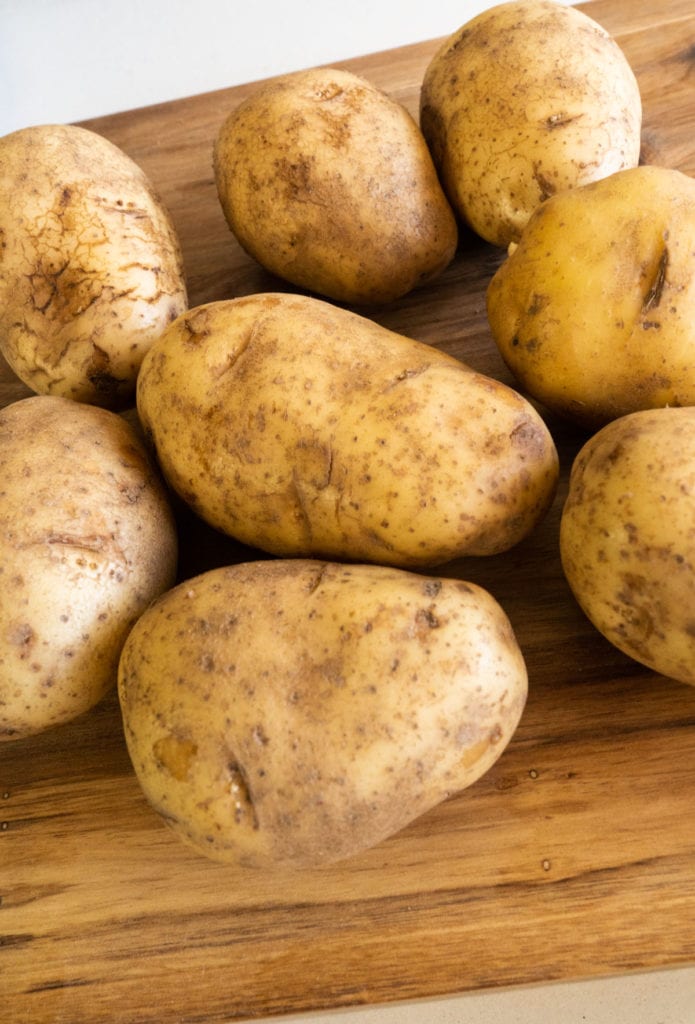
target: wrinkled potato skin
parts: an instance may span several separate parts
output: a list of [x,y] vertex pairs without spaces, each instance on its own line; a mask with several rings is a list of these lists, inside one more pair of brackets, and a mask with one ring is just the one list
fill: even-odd
[[533,216],[516,248],[496,272],[488,287],[487,308],[491,330],[502,356],[524,390],[558,414],[591,429],[638,409],[695,404],[695,269],[695,180],[677,170],[643,165],[548,200]]
[[335,300],[361,304],[390,302],[438,275],[453,258],[457,242],[456,219],[444,195],[421,131],[406,109],[364,79],[339,69],[314,69],[273,80],[232,111],[221,128],[214,151],[214,169],[220,201],[227,220],[240,245],[264,267],[289,282]]
[[119,654],[129,628],[151,599],[173,584],[178,546],[172,518],[160,480],[132,428],[116,413],[52,396],[33,396],[0,410],[0,740],[17,740],[72,719],[93,706],[115,684]]
[[421,90],[420,123],[452,206],[475,232],[490,243],[503,247],[518,239],[533,209],[561,189],[576,187],[638,163],[640,149],[641,99],[636,79],[621,49],[603,28],[581,11],[544,0],[523,0],[498,5],[481,13],[450,36],[433,57],[425,73]]
[[391,332],[371,321],[311,297],[266,293],[199,306],[174,322],[145,358],[138,383],[137,406],[145,433],[153,441],[162,471],[172,487],[204,520],[247,544],[276,555],[332,558],[407,566],[432,566],[464,554],[493,554],[512,546],[535,526],[553,499],[558,470],[556,449],[547,428],[532,406],[509,388],[480,374],[440,351]]
[[145,351],[162,329],[188,306],[179,244],[171,220],[141,169],[126,154],[100,135],[77,126],[47,125],[23,129],[0,138],[0,237],[3,247],[0,262],[0,349],[17,376],[37,394],[52,394],[113,409],[123,409],[132,401],[136,376]]
[[129,753],[146,797],[180,837],[211,858],[256,867],[311,867],[343,859],[377,844],[450,795],[473,783],[498,759],[518,724],[526,700],[527,678],[523,659],[505,613],[484,589],[456,580],[437,579],[378,566],[346,566],[301,559],[260,561],[210,571],[171,590],[141,617],[125,644],[119,668],[119,692]]
[[639,411],[611,422],[592,437],[579,452],[572,469],[569,494],[561,517],[561,555],[565,574],[579,604],[598,630],[621,651],[659,673],[695,686],[695,545],[693,507],[695,491],[695,408],[668,409]]

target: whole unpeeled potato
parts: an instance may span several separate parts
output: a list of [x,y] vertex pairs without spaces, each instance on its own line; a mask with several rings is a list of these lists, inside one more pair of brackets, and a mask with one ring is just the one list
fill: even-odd
[[575,187],[637,164],[640,152],[641,100],[638,84],[624,53],[610,35],[584,12],[547,0],[513,0],[490,7],[462,26],[443,43],[426,69],[421,89],[420,123],[450,201],[466,223],[486,241],[502,247],[518,238],[532,211],[550,196],[563,189]]
[[16,740],[68,721],[91,708],[115,683],[120,650],[131,625],[151,600],[175,581],[177,541],[173,520],[161,481],[133,428],[121,416],[101,408],[53,396],[34,396],[3,408],[0,419],[0,740]]
[[534,408],[511,388],[479,373],[438,349],[393,333],[370,320],[311,297],[266,293],[201,305],[178,318],[146,355],[138,381],[137,408],[145,431],[154,443],[161,468],[170,485],[203,519],[246,544],[277,555],[322,557],[408,566],[432,566],[466,554],[492,554],[507,549],[527,535],[543,517],[554,497],[559,462],[551,434]]
[[13,132],[0,139],[0,237],[3,243],[0,264],[0,350],[18,377],[36,393],[57,395],[114,409],[125,408],[132,400],[137,373],[146,350],[162,329],[188,306],[179,241],[169,215],[142,169],[115,145],[93,131],[71,125],[42,125]]
[[119,668],[119,690],[126,738],[135,772],[149,801],[180,837],[211,858],[253,866],[309,867],[337,861],[374,846],[440,802],[479,779],[503,753],[517,726],[526,700],[527,670],[508,619],[496,601],[478,586],[376,566],[345,566],[298,559],[264,561],[211,570],[172,589],[143,614],[126,641]]
[[267,269],[291,283],[333,299],[359,304],[389,302],[439,274],[452,259],[458,242],[455,217],[443,193],[427,147],[418,126],[406,109],[366,80],[342,69],[320,68],[287,75],[261,86],[228,115],[219,132],[214,151],[214,169],[220,201],[227,220],[240,245]]
[[490,327],[501,354],[523,389],[554,412],[591,428],[638,409],[695,404],[695,179],[677,170],[654,166],[640,166],[550,198],[533,214],[519,242],[492,278],[486,295]]
[[695,407],[643,410],[614,420],[592,436],[580,451],[572,467],[569,493],[562,513],[560,538],[563,569],[577,601],[598,630],[621,651],[657,672],[695,686]]

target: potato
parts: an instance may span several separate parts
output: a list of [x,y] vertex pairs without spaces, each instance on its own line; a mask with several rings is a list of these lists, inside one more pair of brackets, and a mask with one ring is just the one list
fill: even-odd
[[116,681],[118,657],[129,628],[151,599],[174,583],[177,545],[173,521],[161,482],[133,428],[116,413],[56,396],[32,396],[0,410],[0,740],[17,740],[70,720],[92,707]]
[[558,414],[592,429],[626,413],[646,408],[695,404],[695,263],[695,180],[677,170],[643,165],[549,199],[532,217],[519,243],[493,277],[488,287],[487,308],[491,331],[503,357],[524,390]]
[[582,185],[638,163],[640,150],[641,100],[638,84],[623,51],[604,29],[582,11],[545,0],[518,0],[486,9],[452,34],[436,51],[425,72],[420,95],[420,123],[451,204],[473,231],[492,244],[505,246],[518,239],[533,209],[558,191]]
[[543,421],[530,404],[503,384],[479,374],[439,350],[388,331],[370,320],[313,297],[267,293],[202,305],[179,317],[147,353],[138,382],[137,406],[144,431],[154,444],[161,468],[172,488],[207,522],[248,545],[276,555],[321,557],[407,566],[432,566],[464,554],[493,554],[513,546],[539,522],[553,498],[558,475],[557,450]]
[[45,125],[22,129],[0,138],[0,238],[3,244],[0,265],[0,350],[18,377],[37,394],[53,394],[114,409],[124,408],[132,401],[136,376],[145,351],[167,323],[186,309],[187,301],[180,247],[171,219],[141,169],[122,150],[92,131],[71,125]]
[[443,800],[479,779],[501,755],[517,727],[526,700],[527,678],[524,661],[506,615],[494,599],[477,585],[370,565],[347,566],[299,559],[259,561],[210,570],[170,590],[144,613],[125,642],[119,668],[119,690],[125,734],[133,766],[146,797],[180,837],[211,858],[251,866],[310,867],[343,859],[373,846]]
[[666,408],[636,412],[612,421],[589,439],[576,458],[571,472],[569,493],[562,513],[560,538],[563,569],[576,599],[596,628],[614,645],[635,660],[670,678],[695,685],[695,602],[695,408]]
[[420,129],[406,109],[364,79],[344,70],[325,68],[294,73],[265,83],[229,114],[220,129],[214,150],[214,170],[221,205],[230,227],[242,247],[264,267],[289,282],[332,299],[361,304],[384,303],[401,296],[439,274],[453,258],[457,242],[457,221],[444,195]]

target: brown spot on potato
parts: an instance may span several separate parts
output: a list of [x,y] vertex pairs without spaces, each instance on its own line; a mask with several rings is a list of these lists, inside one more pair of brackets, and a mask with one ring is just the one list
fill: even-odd
[[36,636],[32,627],[27,623],[22,623],[11,628],[8,638],[10,643],[19,647],[24,648],[20,656],[24,658],[28,656],[31,649],[34,645],[36,641]]
[[464,769],[468,769],[475,765],[486,753],[489,747],[489,743],[487,738],[481,740],[475,741],[475,736],[478,734],[476,729],[472,726],[463,727],[456,733],[455,740],[460,747],[464,748],[460,758],[460,764]]
[[438,628],[441,624],[439,619],[435,613],[431,605],[429,608],[419,609],[416,613],[415,617],[416,627],[416,631],[419,639],[424,639],[427,631]]
[[534,292],[530,303],[527,310],[529,316],[534,316],[543,311],[547,307],[551,300],[549,295],[537,293]]
[[535,424],[528,419],[524,419],[515,426],[510,435],[510,440],[515,447],[527,450],[531,453],[538,453],[543,451],[546,446],[546,441],[544,436]]
[[258,723],[254,728],[252,734],[254,742],[262,746],[267,746],[270,741],[262,725]]

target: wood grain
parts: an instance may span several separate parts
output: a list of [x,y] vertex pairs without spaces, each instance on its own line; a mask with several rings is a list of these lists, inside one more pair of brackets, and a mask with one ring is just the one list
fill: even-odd
[[[446,572],[482,583],[499,599],[512,620],[529,667],[530,698],[518,732],[498,763],[484,778],[385,843],[340,867],[291,875],[260,875],[214,864],[185,849],[146,805],[128,762],[114,693],[90,714],[52,733],[0,748],[0,1017],[21,1024],[155,1024],[215,1022],[673,965],[695,961],[695,690],[656,676],[620,655],[592,630],[569,595],[558,560],[557,529],[571,459],[584,438],[577,430],[551,421],[564,469],[552,513],[531,538],[503,557],[452,564]],[[284,286],[245,258],[226,228],[215,195],[211,166],[211,143],[224,116],[252,87],[247,85],[89,122],[131,154],[147,170],[174,215],[188,268],[191,303]],[[585,8],[618,38],[638,76],[644,103],[643,159],[695,173],[695,13],[691,0],[595,0]],[[437,283],[368,315],[397,330],[447,350],[478,369],[512,383],[491,342],[484,311],[485,287],[502,254],[468,237],[451,267]],[[419,82],[436,40],[345,62],[416,111]],[[255,554],[223,539],[180,510],[183,574]],[[5,404],[28,393],[4,366],[0,370],[0,402]]]

